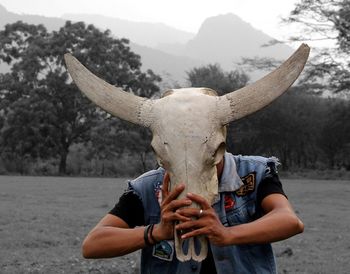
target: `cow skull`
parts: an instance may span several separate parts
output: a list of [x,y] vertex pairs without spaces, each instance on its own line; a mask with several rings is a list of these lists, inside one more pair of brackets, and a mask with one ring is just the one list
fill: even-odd
[[[216,96],[215,91],[205,88],[187,88],[169,91],[163,98],[153,100],[139,97],[109,84],[97,77],[85,68],[79,61],[69,54],[64,55],[69,73],[82,92],[96,104],[116,117],[150,128],[153,134],[152,145],[156,153],[159,164],[169,172],[172,190],[178,183],[186,183],[186,188],[183,193],[192,192],[204,196],[211,205],[218,192],[218,183],[216,166],[222,159],[225,149],[225,142],[226,136],[225,125],[232,121],[239,119],[259,110],[269,104],[286,91],[297,78],[303,69],[309,54],[309,47],[303,43],[293,55],[278,68],[263,78],[248,86],[222,96]],[[193,260],[200,261],[207,256],[207,242],[203,236],[198,239],[201,245],[200,255],[196,253],[194,239],[189,239],[187,255],[183,250],[183,241],[175,231],[175,242],[177,258],[181,261]]]

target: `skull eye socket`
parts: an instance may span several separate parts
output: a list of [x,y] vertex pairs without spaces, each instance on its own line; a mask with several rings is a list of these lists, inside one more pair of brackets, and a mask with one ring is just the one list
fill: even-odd
[[164,167],[164,164],[162,160],[157,153],[153,146],[151,146],[151,147],[153,151],[156,156],[156,157],[158,164],[160,167]]
[[163,145],[158,145],[160,144],[159,139],[155,138],[154,137],[151,143],[151,147],[155,155],[159,166],[164,168],[168,168],[169,164],[169,163],[166,156],[167,155],[166,151],[167,150],[163,148],[169,144],[165,141],[161,143]]
[[222,142],[217,148],[215,152],[212,156],[213,162],[214,165],[218,164],[222,159],[223,156],[225,152],[226,146],[225,142]]

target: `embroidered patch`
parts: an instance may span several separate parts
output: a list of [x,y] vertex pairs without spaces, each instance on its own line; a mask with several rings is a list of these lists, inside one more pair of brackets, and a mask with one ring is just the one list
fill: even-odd
[[251,193],[255,190],[256,180],[256,174],[254,173],[249,173],[249,174],[241,178],[241,179],[244,184],[244,185],[239,188],[236,192],[236,195],[239,196],[244,196]]
[[235,201],[230,194],[225,194],[224,199],[224,206],[226,211],[233,208],[235,204]]
[[172,261],[174,253],[173,241],[166,241],[164,240],[154,245],[153,250],[153,256],[162,260],[171,261]]
[[162,202],[162,189],[161,191],[162,186],[162,182],[158,182],[156,185],[154,190],[155,194],[156,197],[159,204],[160,206]]

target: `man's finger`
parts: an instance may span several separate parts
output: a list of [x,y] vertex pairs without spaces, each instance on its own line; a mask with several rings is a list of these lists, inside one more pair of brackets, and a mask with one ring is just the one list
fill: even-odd
[[177,224],[175,228],[178,230],[188,230],[197,229],[202,227],[206,227],[204,226],[208,225],[201,220],[191,220],[186,222],[185,222],[178,224]]
[[179,221],[180,222],[185,222],[190,221],[190,218],[188,218],[177,213],[174,213],[174,214],[171,218],[173,222]]
[[198,229],[192,230],[186,233],[181,236],[182,239],[185,239],[197,236],[203,235],[207,235],[207,229],[204,227]]
[[191,205],[192,203],[192,201],[188,199],[184,198],[184,199],[177,200],[173,200],[170,202],[169,203],[165,209],[170,211],[174,211],[180,208]]
[[178,209],[176,212],[184,216],[189,217],[196,217],[194,218],[203,217],[205,215],[205,211],[202,210],[202,212],[200,215],[200,209],[196,208],[180,208],[182,209]]
[[193,193],[187,193],[187,197],[193,201],[200,205],[200,207],[204,210],[209,209],[211,207],[204,197],[198,195]]
[[168,194],[163,201],[163,204],[167,204],[173,200],[175,200],[181,193],[185,188],[185,185],[184,184],[180,184],[176,186],[174,190],[173,190],[169,193]]

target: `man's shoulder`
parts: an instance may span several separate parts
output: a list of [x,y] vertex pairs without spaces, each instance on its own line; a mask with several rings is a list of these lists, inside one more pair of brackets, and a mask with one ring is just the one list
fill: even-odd
[[158,169],[151,170],[146,172],[131,181],[134,181],[147,180],[161,176],[164,176],[165,170],[163,168],[159,167]]
[[129,181],[129,185],[133,187],[134,188],[143,188],[151,186],[159,183],[162,182],[164,175],[165,171],[163,168],[159,168],[157,169],[148,171],[145,173],[134,179]]
[[273,156],[269,157],[260,156],[256,155],[234,155],[230,153],[229,154],[230,156],[234,158],[235,161],[237,166],[242,165],[252,165],[250,164],[257,165],[261,165],[266,166],[270,163],[274,163],[276,166],[280,165],[279,159]]
[[273,157],[267,157],[251,155],[233,155],[229,153],[224,157],[232,157],[232,159],[234,159],[236,166],[237,171],[240,177],[245,176],[245,175],[253,172],[254,173],[268,174],[272,171],[277,174],[277,168],[280,164],[278,158],[271,156]]

